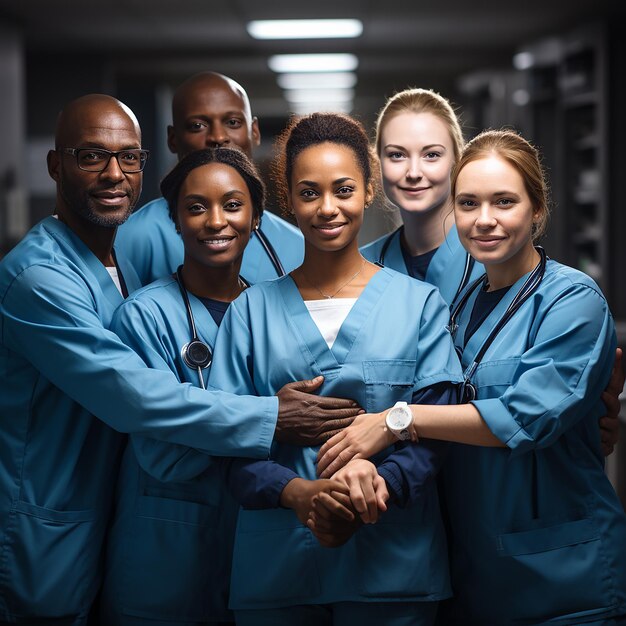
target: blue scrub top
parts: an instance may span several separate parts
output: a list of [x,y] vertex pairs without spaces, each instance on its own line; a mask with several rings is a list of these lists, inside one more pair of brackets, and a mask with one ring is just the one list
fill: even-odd
[[[146,285],[158,279],[173,273],[183,261],[184,251],[182,241],[169,215],[167,203],[164,198],[159,198],[148,203],[133,213],[126,223],[119,227],[116,237],[116,248],[122,251],[136,270],[142,285]],[[272,245],[286,273],[296,268],[302,263],[304,252],[304,239],[299,230],[273,213],[265,211],[262,217],[260,228]],[[277,278],[277,271],[263,247],[257,235],[253,234],[246,248],[240,273],[250,284]]]
[[[321,394],[353,398],[368,411],[380,411],[401,400],[410,401],[417,391],[442,382],[459,380],[461,370],[447,329],[448,309],[435,288],[384,267],[371,279],[346,318],[333,345],[330,349],[311,317],[291,276],[251,287],[231,304],[218,333],[216,353],[209,377],[210,385],[237,393],[273,393],[288,381],[325,375]],[[240,510],[233,562],[232,609],[262,608],[347,601],[366,602],[388,601],[421,602],[436,601],[449,595],[445,539],[434,481],[429,480],[404,508],[393,505],[377,524],[363,526],[345,545],[333,550],[322,548],[290,509]],[[288,446],[274,442],[270,458],[306,479],[314,479],[317,448]]]
[[[123,299],[104,266],[69,228],[51,216],[32,229],[0,263],[0,531],[3,553],[0,562],[0,620],[72,617],[76,624],[83,624],[99,586],[102,573],[101,551],[124,437],[118,433],[135,432],[198,448],[210,454],[268,457],[277,415],[277,398],[240,397],[204,391],[180,382],[172,372],[147,368],[138,355],[108,329],[114,311]],[[138,286],[138,280],[121,252],[117,254],[119,265],[130,291]]]
[[[117,484],[115,512],[111,530],[108,537],[105,579],[100,602],[102,623],[111,626],[125,625],[132,616],[177,626],[214,623],[234,619],[227,608],[235,524],[238,506],[224,489],[220,466],[215,458],[185,447],[132,434],[125,451]],[[199,386],[198,371],[187,367],[180,350],[192,338],[185,306],[176,279],[167,277],[137,291],[117,308],[110,328],[144,360],[147,366],[173,372],[180,381]],[[199,338],[213,351],[218,328],[210,313],[200,299],[187,293]],[[205,384],[210,369],[202,371]]]
[[[438,288],[444,300],[451,305],[462,281],[466,262],[467,254],[460,242],[456,226],[452,226],[444,242],[437,250],[428,266],[424,281]],[[361,252],[365,258],[373,262],[381,262],[381,254],[387,240],[390,241],[381,264],[407,275],[411,275],[405,261],[401,243],[401,231],[397,229],[395,232],[383,236],[361,248]],[[474,263],[469,279],[470,282],[484,273],[484,267],[479,263]]]
[[[441,619],[443,624],[474,624],[484,626],[555,623],[601,623],[612,616],[626,614],[626,515],[604,471],[598,420],[605,410],[599,397],[608,382],[613,363],[616,340],[612,317],[601,291],[587,275],[549,260],[541,285],[499,333],[472,377],[479,394],[473,403],[494,435],[507,446],[501,449],[453,444],[442,472],[452,531],[451,562],[454,597]],[[464,346],[462,342],[479,291],[474,292],[460,316],[456,343],[463,349],[462,366],[467,367],[527,277],[513,285]]]

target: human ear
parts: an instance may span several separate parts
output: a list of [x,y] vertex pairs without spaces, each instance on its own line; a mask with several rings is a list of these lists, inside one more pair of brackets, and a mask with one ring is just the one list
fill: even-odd
[[168,124],[167,131],[167,144],[170,151],[174,154],[178,153],[175,134],[174,127]]
[[47,155],[47,164],[48,172],[50,176],[55,182],[59,182],[59,173],[60,161],[59,156],[56,150],[50,150]]
[[258,118],[253,116],[251,127],[251,134],[253,142],[253,146],[256,147],[260,145],[261,137],[260,131],[258,123]]
[[365,208],[370,207],[368,206],[372,203],[374,196],[374,192],[372,182],[367,185],[365,196]]

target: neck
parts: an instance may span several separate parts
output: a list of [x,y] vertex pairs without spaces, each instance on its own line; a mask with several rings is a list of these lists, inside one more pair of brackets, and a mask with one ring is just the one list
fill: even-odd
[[195,296],[227,302],[231,302],[241,293],[242,289],[239,279],[239,274],[241,263],[241,257],[237,262],[221,267],[208,267],[198,264],[186,256],[183,265],[182,274],[186,289]]
[[540,261],[540,256],[531,243],[528,247],[521,251],[514,257],[502,263],[492,264],[485,264],[489,287],[488,291],[492,291],[513,285],[520,278],[534,269]]
[[[347,246],[340,250],[330,252],[320,250],[311,246],[305,241],[305,255],[303,263],[295,273],[297,278],[304,275],[304,282],[297,280],[298,284],[304,286],[304,291],[309,292],[308,286],[312,287],[318,293],[317,297],[321,296],[320,291],[328,295],[333,294],[347,281],[364,266],[364,259],[358,250],[358,242],[356,239]],[[348,297],[346,293],[353,290],[347,288],[362,283],[358,278],[352,283],[338,293],[336,297]]]
[[401,216],[404,224],[403,239],[402,243],[411,256],[415,256],[426,253],[440,246],[443,242],[453,224],[453,218],[450,212],[451,205],[449,201],[442,204],[439,208],[425,212],[410,212],[400,209]]
[[58,219],[70,228],[83,242],[100,261],[107,267],[113,267],[115,264],[112,252],[116,231],[116,227],[110,227],[98,226],[77,216],[70,217],[57,211]]

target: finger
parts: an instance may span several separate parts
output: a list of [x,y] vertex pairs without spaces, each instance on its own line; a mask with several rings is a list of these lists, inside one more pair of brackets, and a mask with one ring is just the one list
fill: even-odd
[[317,456],[317,462],[319,463],[320,458],[330,449],[339,442],[345,437],[345,433],[340,432],[334,435],[327,441],[321,446]]
[[339,432],[351,425],[358,414],[356,409],[349,409],[342,412],[347,414],[341,417],[333,417],[325,418],[320,432],[327,433],[331,431],[335,431]]
[[355,453],[353,449],[349,446],[347,446],[339,452],[337,456],[323,471],[320,475],[321,478],[326,478],[333,475],[352,460],[358,458],[362,458],[361,453]]
[[367,500],[361,483],[358,478],[348,476],[348,482],[350,489],[350,497],[354,508],[360,516],[364,523],[369,523],[370,519]]
[[347,521],[354,521],[354,514],[345,503],[340,501],[329,493],[321,492],[313,505],[313,511],[323,519],[328,520],[338,517]]
[[335,410],[339,411],[357,408],[360,412],[362,410],[358,403],[351,399],[328,397],[330,396],[316,396],[316,405],[320,408],[330,412]]
[[375,483],[376,501],[379,512],[385,512],[387,508],[386,502],[388,501],[389,497],[387,486],[383,478],[379,476],[376,480]]
[[613,367],[610,380],[607,389],[608,390],[616,394],[621,393],[624,387],[625,379],[625,374],[622,368],[622,363],[623,353],[621,349],[617,348]]
[[318,452],[317,459],[317,467],[318,475],[320,475],[341,452],[344,448],[348,447],[349,443],[345,441],[346,434],[343,431],[330,438],[327,442],[323,444]]
[[324,376],[318,376],[312,379],[296,381],[287,384],[284,386],[293,390],[300,391],[306,393],[310,393],[316,390],[320,387],[324,380]]
[[375,490],[371,480],[369,477],[364,477],[361,483],[361,489],[364,496],[366,505],[367,519],[363,518],[363,521],[367,523],[376,523],[378,519],[378,502]]
[[621,408],[621,404],[619,399],[616,395],[611,393],[605,390],[602,394],[601,398],[607,410],[607,417],[612,418],[616,418],[619,413]]
[[603,456],[607,457],[611,455],[614,451],[614,446],[610,444],[602,443],[601,447],[603,454]]
[[601,433],[607,433],[611,435],[614,435],[619,432],[619,427],[620,425],[619,420],[614,417],[606,416],[600,419],[600,423]]

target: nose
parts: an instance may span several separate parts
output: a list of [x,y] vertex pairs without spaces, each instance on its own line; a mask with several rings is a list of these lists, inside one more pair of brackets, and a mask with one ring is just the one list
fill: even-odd
[[112,154],[106,167],[100,174],[101,177],[106,178],[114,182],[118,182],[124,179],[126,175],[122,171],[116,156],[113,155]]
[[222,124],[213,124],[210,130],[207,134],[206,141],[207,147],[221,147],[230,143],[230,140],[227,132]]
[[420,162],[419,158],[411,158],[407,160],[407,170],[405,176],[407,180],[418,180],[422,178]]
[[207,229],[214,231],[219,231],[225,228],[229,224],[226,218],[226,214],[221,206],[212,207],[212,208],[206,212],[206,218],[205,225]]
[[476,227],[483,229],[489,229],[495,226],[497,222],[493,213],[491,209],[491,205],[487,202],[483,202],[480,206],[476,221]]
[[318,210],[318,215],[329,218],[337,214],[338,210],[333,193],[322,194],[320,204]]

